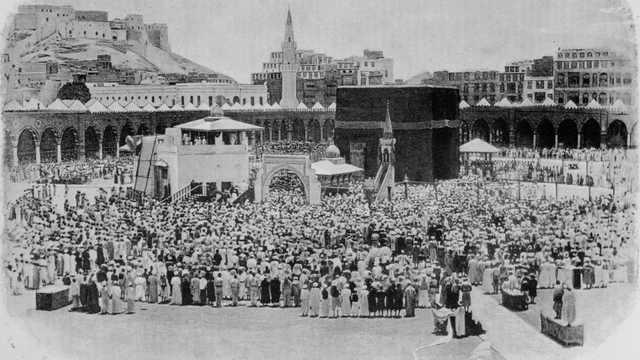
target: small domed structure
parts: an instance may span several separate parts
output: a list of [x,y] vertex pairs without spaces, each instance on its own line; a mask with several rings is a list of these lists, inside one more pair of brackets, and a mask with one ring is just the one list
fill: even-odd
[[325,158],[331,159],[334,158],[339,158],[341,155],[339,148],[332,143],[325,149]]
[[223,110],[222,110],[220,106],[216,105],[212,107],[210,111],[210,116],[215,117],[220,117],[224,116]]

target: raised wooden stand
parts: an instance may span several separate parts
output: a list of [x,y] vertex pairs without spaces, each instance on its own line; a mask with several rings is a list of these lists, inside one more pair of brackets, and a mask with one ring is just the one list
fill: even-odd
[[582,324],[569,326],[563,322],[547,316],[540,312],[541,324],[541,332],[551,338],[566,346],[578,345],[582,347],[584,340],[584,327]]
[[69,298],[69,286],[48,286],[41,289],[36,292],[36,310],[45,310],[49,311],[54,310],[61,308],[70,304],[71,302]]
[[502,290],[502,305],[507,308],[518,311],[523,311],[528,309],[528,304],[526,298],[526,296],[519,291],[507,290]]

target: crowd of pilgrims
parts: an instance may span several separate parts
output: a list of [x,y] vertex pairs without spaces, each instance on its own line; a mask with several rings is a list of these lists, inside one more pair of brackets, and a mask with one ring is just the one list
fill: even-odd
[[329,143],[323,142],[289,141],[273,141],[271,142],[261,142],[253,144],[251,150],[251,151],[259,160],[263,154],[270,155],[305,155],[309,156],[311,162],[316,162],[320,160],[324,157],[324,153]]
[[557,159],[572,160],[616,162],[627,160],[628,156],[627,151],[622,148],[610,148],[606,149],[594,148],[538,148],[516,147],[501,147],[499,156],[513,158],[534,158]]
[[402,191],[391,201],[369,206],[360,185],[353,185],[349,193],[325,197],[321,205],[307,205],[295,190],[275,189],[264,203],[229,204],[197,202],[160,203],[148,197],[141,202],[128,201],[123,192],[102,193],[81,209],[68,203],[63,209],[53,203],[50,192],[29,192],[7,206],[9,250],[5,263],[14,295],[49,284],[69,284],[73,310],[118,314],[125,311],[122,301],[127,301],[127,313],[135,312],[135,301],[181,305],[237,306],[240,300],[247,300],[250,306],[301,307],[302,315],[326,317],[355,316],[414,316],[416,307],[470,308],[472,287],[481,285],[488,292],[514,288],[535,297],[535,288],[552,288],[556,280],[569,283],[562,269],[578,270],[577,278],[588,287],[605,287],[611,281],[634,281],[635,267],[632,236],[635,204],[609,198],[550,200],[515,200],[479,189],[465,180],[440,182],[436,199],[433,186],[409,186],[407,199]]
[[132,182],[132,176],[133,156],[126,156],[114,157],[108,156],[103,159],[94,158],[83,161],[74,160],[58,162],[41,162],[39,165],[34,162],[25,163],[21,163],[16,166],[5,168],[5,174],[8,174],[8,179],[13,182],[31,182],[65,184],[83,184],[89,182],[94,179],[113,179],[115,184],[126,184]]

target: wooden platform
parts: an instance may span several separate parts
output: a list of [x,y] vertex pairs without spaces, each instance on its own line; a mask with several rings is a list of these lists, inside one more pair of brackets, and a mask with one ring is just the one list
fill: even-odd
[[540,314],[541,322],[541,332],[551,338],[566,346],[578,345],[582,346],[584,342],[584,326],[581,324],[567,325],[563,320],[557,320],[552,317],[546,316],[541,310]]
[[502,305],[507,308],[518,311],[523,311],[528,309],[528,304],[525,295],[518,290],[502,290]]

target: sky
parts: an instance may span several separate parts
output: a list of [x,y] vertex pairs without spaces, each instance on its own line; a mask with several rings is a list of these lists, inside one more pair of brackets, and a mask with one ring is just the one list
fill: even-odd
[[311,49],[338,59],[362,54],[364,49],[382,50],[385,57],[394,59],[395,77],[405,79],[425,71],[481,69],[503,70],[507,62],[555,55],[558,48],[607,47],[612,50],[635,49],[635,30],[632,17],[637,18],[639,7],[635,4],[633,16],[626,0],[420,0],[297,0],[101,0],[49,0],[31,1],[1,0],[3,14],[17,12],[17,4],[35,3],[57,5],[71,5],[77,10],[100,10],[109,12],[109,18],[123,18],[129,13],[142,14],[146,23],[167,23],[172,51],[211,69],[228,75],[243,83],[250,82],[251,73],[261,71],[262,63],[268,61],[270,52],[279,50],[284,37],[287,8],[291,7],[295,36],[299,49]]

